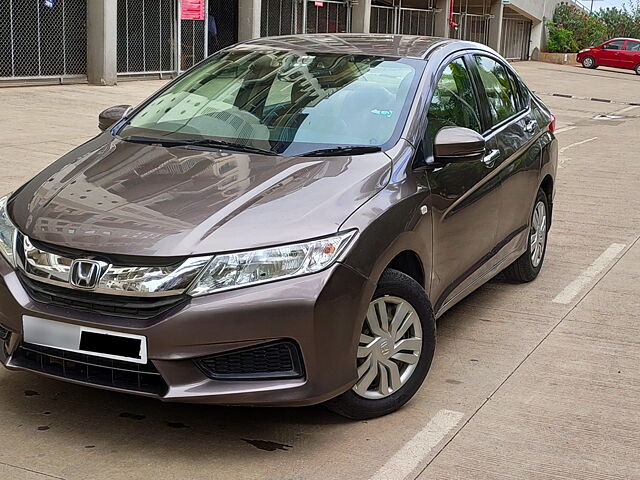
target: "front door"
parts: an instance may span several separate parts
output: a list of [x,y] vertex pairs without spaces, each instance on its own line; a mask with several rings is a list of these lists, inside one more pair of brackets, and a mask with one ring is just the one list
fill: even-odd
[[623,40],[614,40],[603,45],[599,57],[598,65],[621,68],[625,68],[622,56],[622,51],[625,41]]
[[528,95],[515,75],[499,59],[481,55],[474,55],[474,63],[477,70],[482,99],[489,114],[490,129],[485,135],[488,151],[495,152],[502,197],[500,217],[498,223],[495,251],[491,266],[497,265],[509,255],[525,246],[531,209],[538,189],[538,178],[541,150],[540,144],[536,142],[541,127],[531,111]]
[[[470,162],[454,163],[428,171],[427,178],[432,194],[433,224],[433,269],[431,287],[431,295],[436,313],[483,274],[495,242],[500,206],[500,185],[491,158]],[[429,110],[425,142],[432,145],[438,131],[445,126],[466,127],[481,133],[483,129],[477,95],[474,90],[471,74],[463,57],[453,61],[444,69],[436,86]]]

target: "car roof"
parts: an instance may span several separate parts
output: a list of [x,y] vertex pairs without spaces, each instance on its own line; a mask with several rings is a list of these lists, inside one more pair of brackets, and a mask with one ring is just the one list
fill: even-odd
[[631,41],[640,42],[640,39],[633,38],[627,37],[617,37],[606,41],[606,42],[603,43],[608,43],[612,41],[618,41],[622,40],[622,41],[626,40]]
[[459,44],[461,49],[471,47],[476,49],[486,47],[474,43],[437,37],[384,34],[307,34],[257,38],[243,43],[233,48],[243,48],[243,46],[262,47],[296,51],[317,52],[370,55],[404,58],[414,58],[423,59],[427,57],[431,51],[446,45]]

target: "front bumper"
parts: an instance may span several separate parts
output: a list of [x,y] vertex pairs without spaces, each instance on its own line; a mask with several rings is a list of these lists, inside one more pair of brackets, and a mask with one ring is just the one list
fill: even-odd
[[[322,273],[195,298],[152,319],[132,319],[69,309],[37,302],[30,297],[15,272],[0,257],[0,325],[9,331],[10,335],[0,350],[0,361],[10,369],[33,370],[14,358],[22,346],[22,319],[25,315],[56,321],[145,336],[147,341],[149,359],[168,387],[158,394],[92,383],[70,378],[60,378],[67,381],[158,398],[164,401],[240,405],[291,406],[321,403],[349,389],[357,379],[356,352],[362,321],[375,286],[359,273],[347,266],[338,263]],[[268,343],[283,339],[291,340],[298,345],[304,371],[301,378],[231,380],[208,378],[195,363],[197,359],[246,347]]]

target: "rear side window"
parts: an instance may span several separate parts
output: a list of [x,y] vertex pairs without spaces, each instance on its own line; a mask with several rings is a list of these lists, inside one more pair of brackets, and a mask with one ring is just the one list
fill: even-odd
[[626,46],[626,50],[631,51],[640,52],[640,42],[628,41]]
[[481,81],[489,104],[492,122],[493,126],[513,116],[520,110],[517,99],[518,97],[506,68],[496,61],[488,57],[476,55],[474,58],[477,65]]
[[440,129],[447,126],[456,126],[468,128],[477,132],[481,131],[479,116],[479,111],[470,75],[462,59],[457,59],[448,65],[443,72],[435,89],[428,114],[428,135],[432,140]]
[[603,46],[604,49],[611,50],[622,50],[624,44],[624,40],[620,40],[622,41],[613,41],[608,43]]

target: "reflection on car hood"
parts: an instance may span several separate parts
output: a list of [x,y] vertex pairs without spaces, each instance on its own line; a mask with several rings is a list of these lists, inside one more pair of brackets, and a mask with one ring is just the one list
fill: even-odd
[[389,178],[391,162],[383,152],[354,158],[348,156],[328,158],[281,157],[137,144],[121,141],[105,133],[66,155],[38,175],[15,194],[10,203],[9,213],[19,229],[28,236],[39,241],[85,251],[126,255],[182,256],[239,250],[293,242],[334,233],[350,214],[384,187]]

